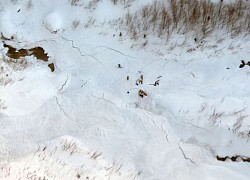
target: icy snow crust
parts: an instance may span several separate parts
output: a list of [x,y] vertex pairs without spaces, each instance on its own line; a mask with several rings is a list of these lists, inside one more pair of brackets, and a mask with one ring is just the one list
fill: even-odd
[[[216,156],[231,156],[235,155],[250,156],[249,132],[250,128],[249,110],[250,68],[238,68],[241,59],[249,60],[250,48],[250,35],[236,37],[232,39],[220,34],[204,39],[204,45],[193,42],[193,37],[189,38],[183,47],[185,36],[177,35],[166,42],[153,36],[146,36],[149,43],[146,47],[141,47],[145,39],[130,40],[125,32],[119,38],[120,31],[109,25],[109,21],[124,16],[128,10],[119,4],[115,6],[109,1],[101,1],[90,7],[88,1],[79,1],[77,5],[71,5],[69,1],[45,0],[22,1],[1,0],[0,5],[0,31],[8,38],[14,36],[16,40],[8,43],[16,47],[43,47],[50,57],[49,61],[55,63],[56,70],[52,73],[45,63],[32,57],[26,58],[28,65],[25,69],[15,71],[12,66],[1,63],[12,82],[5,85],[0,83],[0,179],[39,179],[39,177],[47,179],[102,179],[191,180],[199,179],[210,180],[220,179],[235,180],[248,180],[250,176],[250,164],[242,162],[221,162],[216,160]],[[129,8],[134,11],[150,1],[135,1]],[[141,98],[137,95],[140,88],[149,94],[146,98]],[[144,83],[136,87],[135,82],[143,73]],[[6,49],[1,44],[1,58],[5,58]],[[159,79],[159,86],[148,85]],[[195,51],[186,52],[194,47]],[[123,68],[117,68],[119,63]]]

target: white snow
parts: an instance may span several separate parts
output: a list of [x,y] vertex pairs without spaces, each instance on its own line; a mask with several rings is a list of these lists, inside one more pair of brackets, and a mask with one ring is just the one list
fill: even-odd
[[64,19],[60,13],[55,11],[46,16],[46,18],[44,22],[46,24],[44,25],[48,27],[50,31],[55,32],[57,32],[63,28],[63,25]]
[[[1,47],[0,79],[0,179],[66,179],[102,179],[191,180],[215,180],[219,179],[236,180],[248,180],[250,176],[250,164],[246,162],[217,161],[216,156],[231,156],[238,155],[250,157],[250,125],[249,112],[250,98],[249,67],[239,68],[240,60],[250,61],[250,34],[231,37],[220,32],[197,42],[193,41],[193,35],[176,35],[167,42],[151,34],[147,36],[148,45],[142,47],[145,40],[142,36],[134,42],[123,31],[121,38],[119,29],[111,21],[125,15],[128,9],[134,11],[150,1],[134,0],[128,8],[123,4],[114,5],[109,1],[77,1],[79,5],[72,6],[68,0],[58,1],[54,0],[10,1],[5,0],[0,2],[0,31],[7,37],[15,36],[15,40],[4,42],[20,48],[43,47],[49,56],[49,62],[44,62],[30,56],[21,59],[28,62],[27,66],[4,61],[7,48]],[[149,94],[144,99],[138,96],[140,88]],[[55,63],[55,71],[51,72],[47,63]],[[143,74],[143,84],[137,86],[136,82]],[[159,80],[159,86],[153,86],[156,80]],[[123,68],[117,68],[119,63]],[[80,22],[74,25],[73,21]]]

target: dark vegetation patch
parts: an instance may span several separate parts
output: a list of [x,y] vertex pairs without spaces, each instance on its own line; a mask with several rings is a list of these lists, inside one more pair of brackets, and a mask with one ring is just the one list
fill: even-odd
[[138,94],[142,99],[144,96],[148,96],[146,92],[140,89],[138,93]]
[[250,164],[250,157],[241,156],[237,155],[233,156],[229,156],[221,157],[217,155],[216,157],[218,161],[223,161],[230,160],[234,162],[242,161],[245,162],[249,162]]
[[[127,13],[124,19],[118,20],[122,24],[134,40],[144,34],[153,33],[161,38],[166,37],[167,39],[173,34],[184,34],[192,32],[198,36],[205,37],[217,30],[222,30],[227,33],[232,37],[242,34],[248,34],[250,31],[250,1],[246,0],[239,0],[232,2],[226,2],[222,0],[218,2],[213,2],[210,0],[172,0],[166,1],[154,0],[153,3],[145,5],[138,11],[134,13]],[[194,41],[198,41],[196,37]]]
[[79,173],[77,173],[76,176],[78,179],[81,177]]
[[250,65],[250,61],[246,62],[243,60],[241,60],[241,65],[240,63],[239,68],[242,68],[248,65],[249,67]]

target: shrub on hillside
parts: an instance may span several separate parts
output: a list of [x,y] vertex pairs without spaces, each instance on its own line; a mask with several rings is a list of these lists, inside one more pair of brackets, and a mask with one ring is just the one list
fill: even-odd
[[214,3],[209,0],[175,0],[163,1],[155,0],[152,4],[144,5],[140,10],[135,13],[128,12],[124,19],[120,23],[125,26],[127,30],[134,39],[139,35],[143,34],[147,32],[151,32],[156,33],[159,37],[164,36],[168,37],[174,32],[180,34],[184,34],[188,32],[193,32],[204,37],[216,30],[224,30],[231,35],[234,36],[244,33],[250,33],[250,2],[245,0],[238,0],[232,3],[226,3],[222,0],[220,2]]

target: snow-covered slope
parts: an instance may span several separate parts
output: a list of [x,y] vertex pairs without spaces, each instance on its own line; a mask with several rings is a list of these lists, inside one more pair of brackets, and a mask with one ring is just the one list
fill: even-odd
[[[220,32],[195,42],[192,34],[172,36],[167,42],[152,35],[147,35],[146,39],[142,36],[135,41],[130,39],[126,32],[120,32],[115,20],[126,15],[128,8],[132,12],[151,1],[131,1],[130,5],[119,3],[115,5],[108,1],[31,0],[2,0],[0,4],[0,30],[5,39],[1,41],[0,108],[0,179],[135,179],[169,180],[220,179],[238,179],[247,180],[250,176],[250,164],[237,159],[241,162],[218,161],[216,157],[236,156],[250,157],[250,129],[249,108],[250,102],[249,67],[239,68],[240,60],[250,60],[250,38],[249,33],[232,38]],[[23,57],[17,63],[6,56],[8,49],[3,47],[5,43],[18,49],[25,48],[42,47],[49,56],[48,62],[42,61],[33,56]],[[48,63],[55,63],[54,73],[47,67]],[[141,89],[148,94],[143,98],[137,95]],[[153,86],[157,80],[159,85]]]

